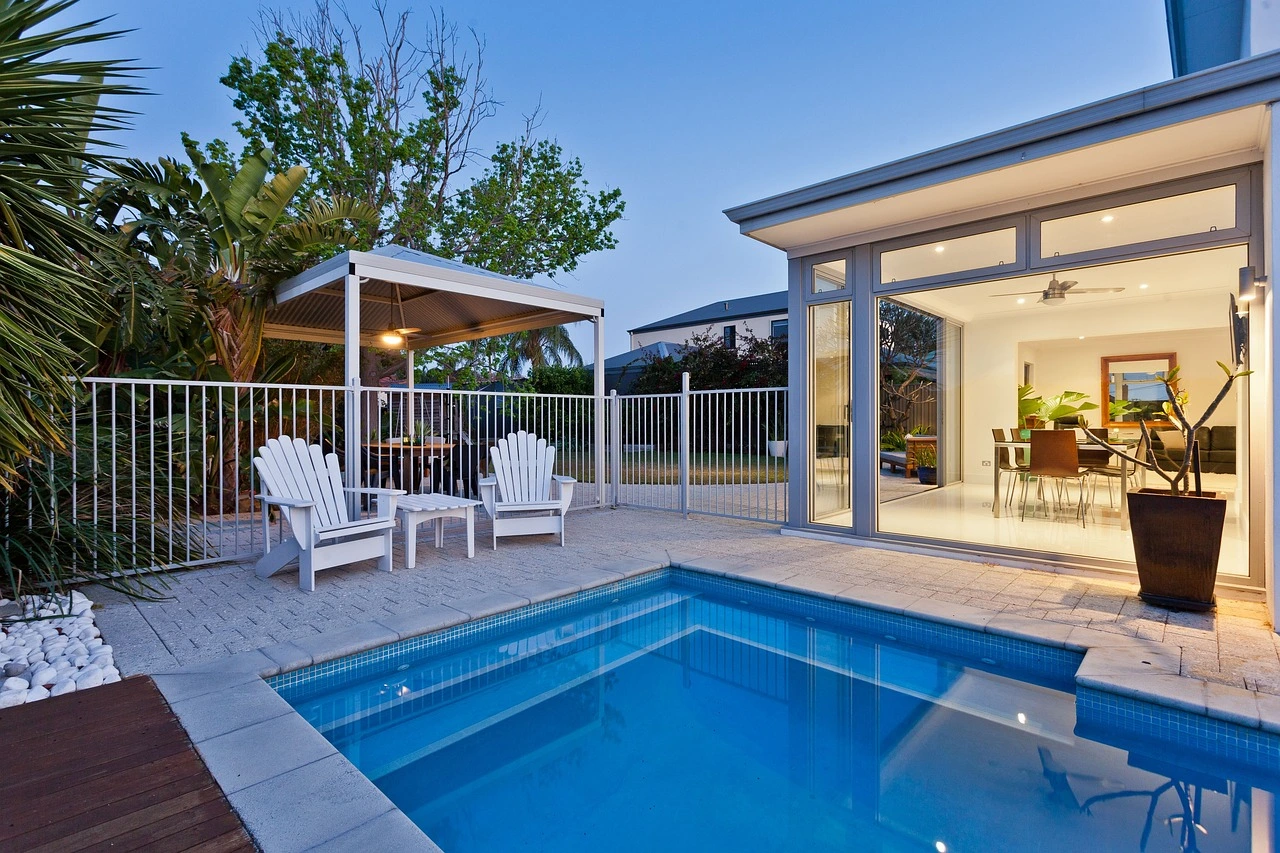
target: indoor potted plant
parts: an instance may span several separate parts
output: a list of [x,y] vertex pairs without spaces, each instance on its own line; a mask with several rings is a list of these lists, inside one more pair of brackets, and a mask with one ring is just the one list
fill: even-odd
[[1097,409],[1098,405],[1088,401],[1088,393],[1066,390],[1055,396],[1046,398],[1037,394],[1031,385],[1020,385],[1018,389],[1018,410],[1019,422],[1023,430],[1043,428],[1058,420],[1078,415],[1083,412]]
[[918,448],[915,452],[915,463],[917,475],[920,483],[927,485],[937,485],[937,457],[935,448],[929,445],[925,445]]
[[1196,438],[1197,430],[1206,425],[1237,379],[1250,373],[1217,362],[1228,378],[1197,421],[1191,422],[1185,411],[1188,395],[1178,388],[1179,367],[1172,367],[1164,381],[1169,400],[1162,406],[1172,428],[1181,434],[1187,450],[1176,470],[1167,471],[1158,464],[1146,421],[1139,421],[1142,439],[1140,456],[1121,452],[1089,433],[1089,439],[1113,454],[1160,476],[1168,486],[1162,489],[1146,488],[1126,493],[1141,599],[1156,605],[1183,610],[1209,610],[1215,606],[1214,589],[1226,511],[1226,499],[1202,490],[1199,443]]

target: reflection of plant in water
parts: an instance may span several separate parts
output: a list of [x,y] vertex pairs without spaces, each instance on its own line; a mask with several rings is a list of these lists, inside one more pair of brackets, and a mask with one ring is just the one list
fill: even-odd
[[1093,805],[1111,800],[1130,797],[1146,797],[1150,799],[1140,843],[1140,850],[1145,851],[1153,826],[1156,811],[1160,798],[1170,790],[1174,791],[1181,807],[1181,813],[1174,813],[1163,820],[1171,834],[1178,839],[1179,849],[1185,853],[1199,852],[1197,832],[1207,835],[1207,830],[1199,822],[1202,804],[1202,788],[1176,780],[1172,779],[1151,791],[1122,791],[1099,795],[1088,799],[1079,807],[1083,813],[1090,814]]

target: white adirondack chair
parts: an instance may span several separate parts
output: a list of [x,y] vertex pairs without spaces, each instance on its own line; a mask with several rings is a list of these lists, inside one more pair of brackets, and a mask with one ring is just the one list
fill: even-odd
[[[321,570],[377,557],[383,570],[391,572],[392,542],[397,497],[406,493],[402,490],[373,488],[344,488],[337,455],[323,455],[321,447],[284,435],[259,448],[259,456],[253,461],[267,493],[256,496],[264,503],[263,529],[266,552],[254,567],[258,576],[264,578],[274,575],[295,559],[299,560],[299,585],[305,591],[314,591],[316,573]],[[292,537],[271,549],[267,506],[280,506],[287,514]],[[352,518],[347,505],[347,494],[364,494],[377,496],[376,516]]]
[[493,523],[493,546],[496,551],[498,537],[559,532],[562,547],[564,543],[564,517],[571,502],[575,478],[553,474],[556,450],[543,439],[524,431],[507,435],[490,449],[493,476],[480,479],[479,484],[482,502]]

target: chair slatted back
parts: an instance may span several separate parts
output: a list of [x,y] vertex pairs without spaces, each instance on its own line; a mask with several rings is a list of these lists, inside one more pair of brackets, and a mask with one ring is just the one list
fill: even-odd
[[319,445],[308,445],[304,440],[283,435],[276,439],[269,439],[266,445],[259,448],[259,456],[253,461],[267,491],[272,496],[308,500],[315,503],[315,510],[312,516],[317,527],[331,527],[349,522],[341,472],[336,454],[324,455]]
[[1029,470],[1031,474],[1052,477],[1077,477],[1081,474],[1075,430],[1032,430],[1030,434],[1031,453]]
[[524,431],[519,431],[499,440],[490,452],[494,475],[497,479],[501,501],[514,503],[550,501],[550,490],[556,450],[547,444],[546,440]]

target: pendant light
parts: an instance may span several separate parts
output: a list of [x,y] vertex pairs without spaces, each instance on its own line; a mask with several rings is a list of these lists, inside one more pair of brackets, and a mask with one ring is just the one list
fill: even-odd
[[[399,348],[404,346],[409,335],[419,332],[420,328],[406,326],[399,285],[394,283],[394,307],[398,310],[400,327],[390,327],[379,335],[379,342],[390,348]],[[392,323],[396,319],[393,312]]]

